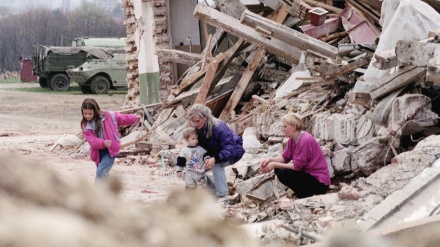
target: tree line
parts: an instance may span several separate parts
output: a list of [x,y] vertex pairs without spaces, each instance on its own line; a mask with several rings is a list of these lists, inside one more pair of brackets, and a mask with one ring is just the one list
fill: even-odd
[[[18,71],[20,67],[19,59],[21,55],[26,58],[32,56],[32,47],[36,45],[59,46],[71,46],[72,40],[77,37],[126,37],[126,32],[122,17],[117,18],[104,12],[105,11],[94,4],[85,2],[77,8],[64,14],[60,9],[52,10],[45,8],[37,8],[29,9],[20,13],[4,15],[0,17],[0,71]],[[122,9],[118,10],[122,13]]]

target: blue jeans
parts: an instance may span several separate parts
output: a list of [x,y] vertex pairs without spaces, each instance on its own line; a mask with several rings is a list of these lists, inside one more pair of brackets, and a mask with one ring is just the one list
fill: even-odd
[[209,177],[207,177],[207,185],[215,189],[215,194],[218,198],[219,197],[227,196],[229,191],[228,190],[227,180],[225,170],[224,172],[224,167],[225,167],[231,164],[230,163],[229,161],[221,163],[216,163],[212,169],[213,176],[215,181],[211,181]]
[[95,182],[99,180],[103,180],[104,179],[108,176],[111,169],[114,163],[115,159],[115,157],[111,158],[109,152],[107,148],[99,151],[100,153],[100,162],[97,168],[96,173]]

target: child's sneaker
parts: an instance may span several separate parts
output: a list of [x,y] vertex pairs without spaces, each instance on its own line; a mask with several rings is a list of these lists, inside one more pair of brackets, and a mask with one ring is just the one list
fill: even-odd
[[220,197],[216,197],[218,198],[217,203],[228,203],[229,201],[229,197],[227,196],[224,196]]

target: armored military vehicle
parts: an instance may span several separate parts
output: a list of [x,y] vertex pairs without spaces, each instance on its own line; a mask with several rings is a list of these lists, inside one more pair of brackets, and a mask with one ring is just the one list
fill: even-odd
[[125,53],[114,53],[111,58],[105,60],[103,59],[90,59],[86,62],[78,67],[69,69],[66,71],[71,81],[76,82],[80,86],[82,93],[107,94],[110,88],[127,88],[126,77],[127,72],[125,67],[127,66]]
[[[125,39],[119,38],[76,38],[72,43],[73,47],[61,47],[37,45],[33,47],[32,64],[32,68],[33,74],[39,76],[39,82],[41,87],[47,87],[55,91],[66,91],[70,86],[70,80],[66,71],[67,69],[76,67],[86,62],[91,59],[97,59],[108,60],[115,53],[125,53]],[[93,44],[97,46],[90,46]]]

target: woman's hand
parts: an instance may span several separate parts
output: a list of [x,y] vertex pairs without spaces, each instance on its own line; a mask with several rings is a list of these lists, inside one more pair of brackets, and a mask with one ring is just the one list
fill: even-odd
[[214,157],[208,159],[206,159],[204,165],[205,163],[205,169],[207,170],[211,170],[212,168],[215,164],[215,162],[216,162]]
[[264,159],[260,164],[260,169],[263,173],[267,173],[271,171],[275,168],[275,163],[270,161],[272,160],[269,158],[266,159]]

